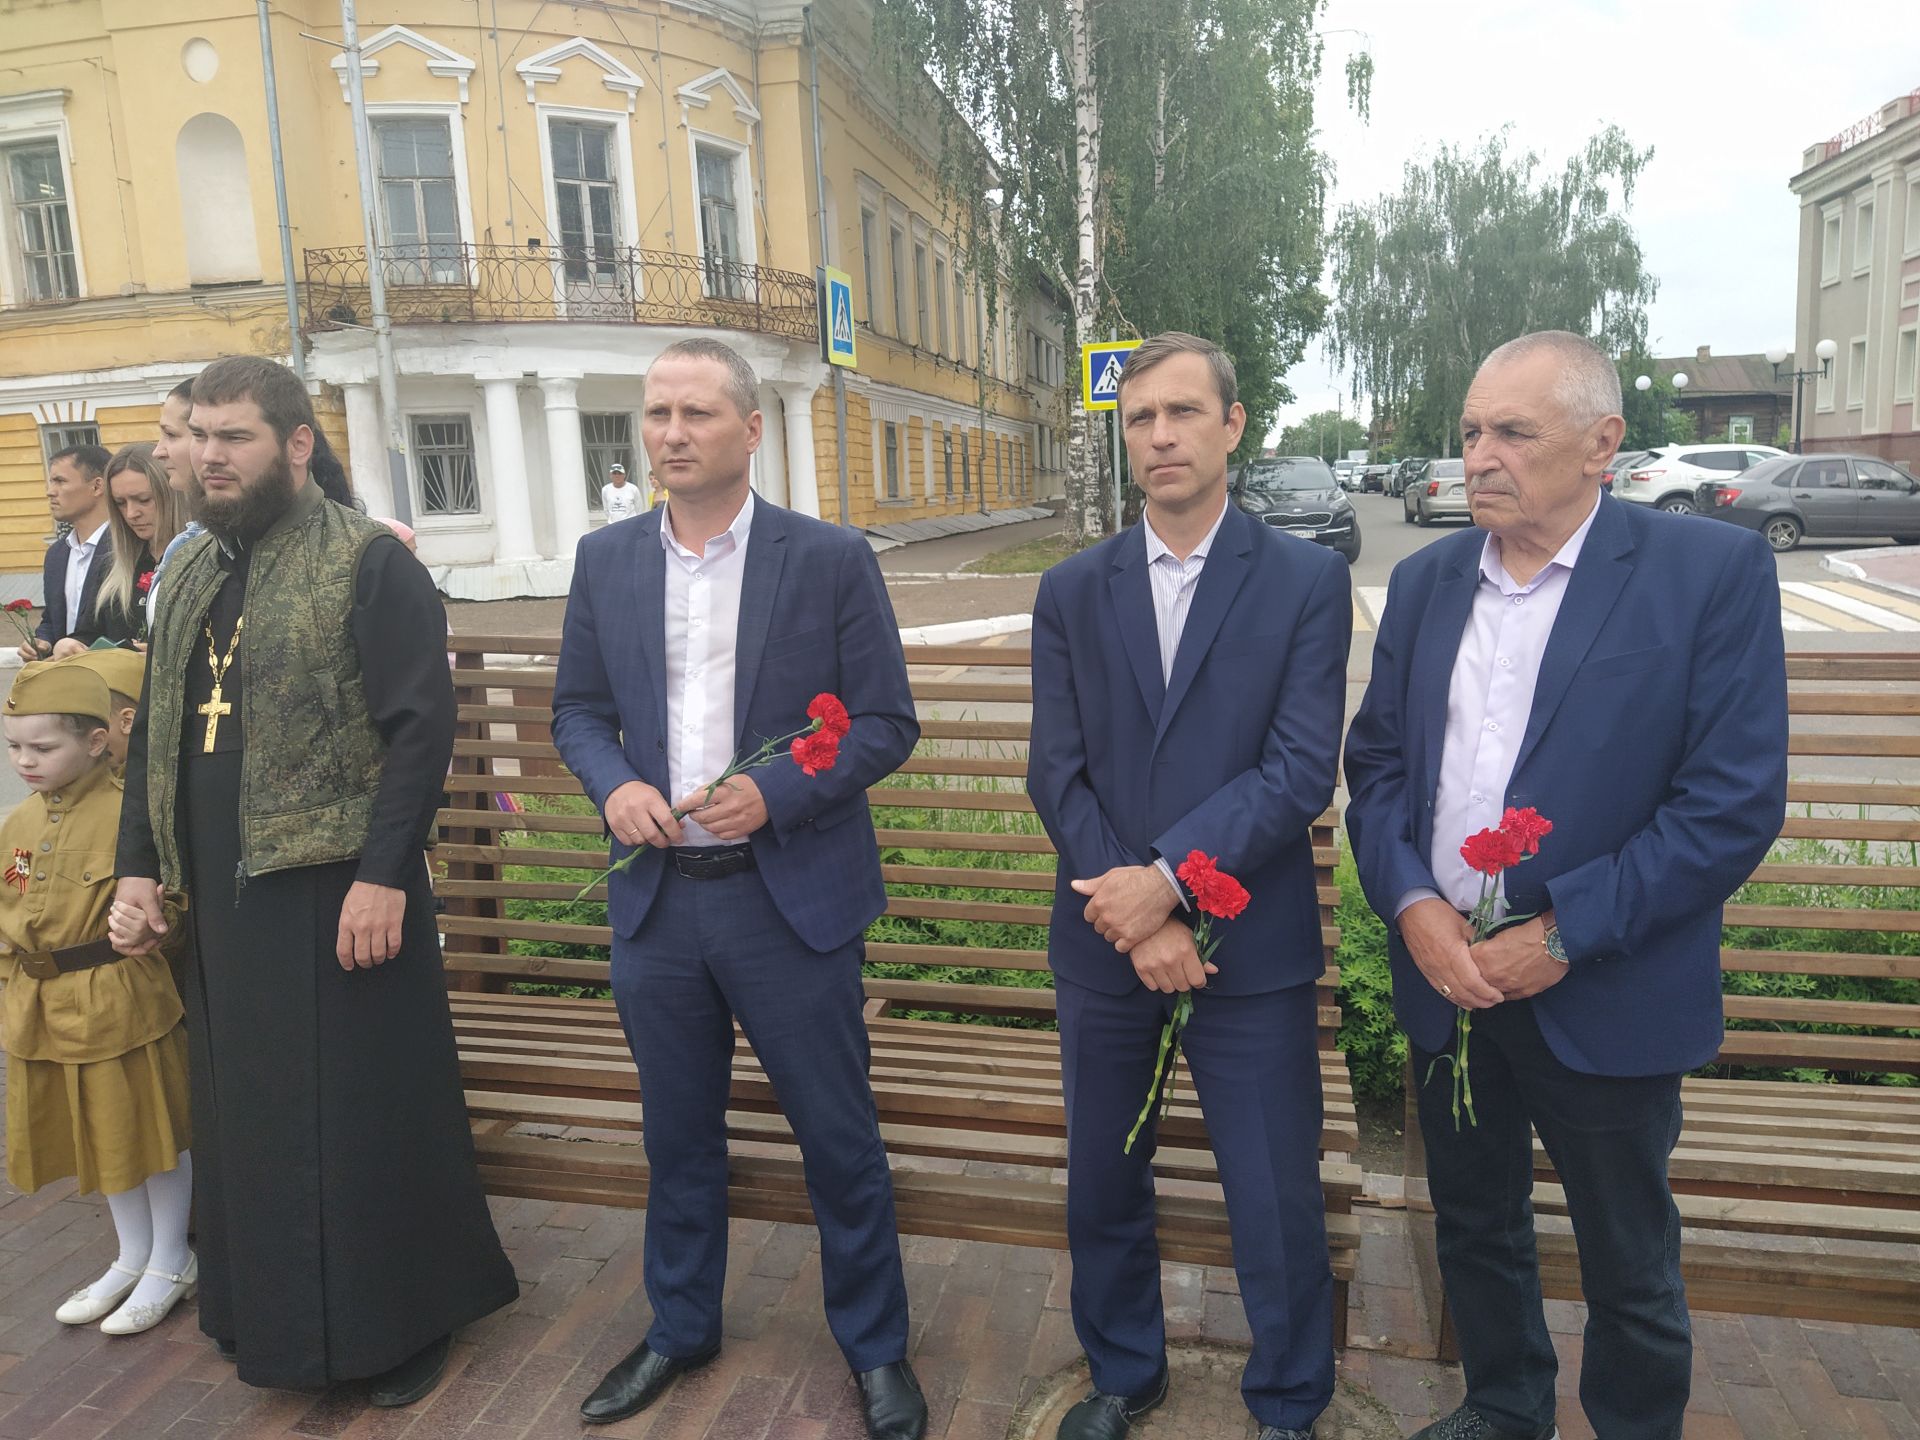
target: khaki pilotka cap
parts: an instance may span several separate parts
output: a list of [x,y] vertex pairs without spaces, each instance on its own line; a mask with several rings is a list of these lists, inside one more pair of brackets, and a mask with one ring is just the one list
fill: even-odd
[[94,670],[61,662],[41,661],[23,665],[5,701],[4,715],[23,716],[46,714],[74,714],[98,719],[104,728],[112,711],[108,683]]
[[93,671],[105,682],[109,690],[137,701],[141,698],[146,668],[146,656],[133,651],[116,646],[89,650],[54,663],[82,668]]

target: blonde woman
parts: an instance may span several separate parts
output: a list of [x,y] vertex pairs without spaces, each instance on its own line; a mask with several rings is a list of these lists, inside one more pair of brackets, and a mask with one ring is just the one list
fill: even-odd
[[100,590],[91,625],[60,641],[55,657],[82,652],[100,638],[144,650],[147,617],[146,600],[156,558],[187,523],[187,499],[168,484],[166,472],[153,458],[153,444],[139,443],[124,446],[110,460],[106,474],[110,504],[111,563]]

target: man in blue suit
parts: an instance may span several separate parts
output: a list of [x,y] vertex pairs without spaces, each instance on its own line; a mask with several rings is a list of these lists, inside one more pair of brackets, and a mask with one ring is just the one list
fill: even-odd
[[22,659],[45,658],[60,640],[91,626],[98,593],[111,561],[108,533],[110,503],[104,474],[110,462],[109,451],[97,445],[83,444],[62,449],[49,459],[46,492],[52,519],[71,528],[48,549],[43,564],[44,604],[34,640],[18,647]]
[[[1213,1145],[1233,1231],[1235,1263],[1254,1343],[1242,1393],[1266,1440],[1305,1438],[1333,1392],[1332,1280],[1317,1159],[1322,1117],[1315,989],[1325,965],[1309,828],[1332,800],[1352,616],[1347,566],[1337,555],[1268,528],[1229,503],[1226,464],[1246,424],[1230,360],[1210,341],[1172,332],[1144,342],[1127,360],[1118,402],[1134,478],[1147,495],[1142,523],[1048,571],[1037,594],[1033,630],[1034,707],[1028,789],[1060,856],[1049,955],[1056,982],[1068,1134],[1068,1233],[1073,1262],[1072,1311],[1095,1387],[1062,1421],[1060,1440],[1116,1440],[1165,1396],[1168,1384],[1154,1211],[1152,1120],[1128,1155],[1124,1142],[1154,1083],[1158,1039],[1181,991],[1200,990],[1183,1046]],[[1173,872],[1195,849],[1214,857],[1252,896],[1209,966],[1195,952],[1193,901]]]
[[[603,814],[619,857],[650,846],[610,882],[611,986],[639,1070],[650,1175],[644,1277],[654,1316],[645,1341],[609,1373],[581,1409],[588,1423],[611,1423],[643,1410],[680,1374],[709,1362],[720,1348],[727,1233],[727,1113],[736,1018],[761,1062],[798,1141],[820,1235],[827,1321],[859,1383],[868,1431],[877,1440],[920,1440],[928,1410],[906,1358],[908,1315],[889,1170],[869,1082],[861,977],[864,931],[887,903],[865,791],[908,758],[919,735],[901,645],[876,561],[863,537],[757,500],[749,488],[750,459],[762,436],[752,367],[721,343],[697,338],[668,347],[646,375],[642,433],[655,473],[672,491],[669,505],[581,539],[554,692],[554,737],[564,759]],[[786,757],[706,791],[736,753],[806,725],[809,704],[824,691],[840,697],[851,718],[835,764],[811,777]]]
[[[1615,366],[1583,337],[1544,331],[1509,342],[1486,359],[1467,394],[1460,428],[1475,528],[1430,546],[1396,568],[1376,643],[1371,681],[1346,743],[1347,827],[1367,897],[1388,923],[1396,1011],[1412,1045],[1442,1274],[1459,1335],[1468,1393],[1463,1407],[1419,1433],[1428,1440],[1534,1440],[1555,1434],[1555,1352],[1543,1319],[1532,1216],[1532,1126],[1563,1184],[1578,1244],[1587,1313],[1580,1392],[1587,1419],[1606,1440],[1678,1440],[1689,1393],[1692,1348],[1666,1164],[1681,1128],[1680,1075],[1713,1059],[1722,1041],[1720,938],[1723,903],[1764,857],[1784,818],[1788,714],[1775,563],[1757,533],[1652,511],[1602,496],[1599,481],[1624,432]],[[1506,807],[1532,807],[1554,826],[1536,855],[1504,876],[1503,909],[1526,920],[1475,946],[1464,916],[1482,883],[1458,853],[1469,835],[1500,824]],[[1477,1124],[1455,1124],[1446,1064],[1458,1009],[1471,1010],[1470,1072]]]

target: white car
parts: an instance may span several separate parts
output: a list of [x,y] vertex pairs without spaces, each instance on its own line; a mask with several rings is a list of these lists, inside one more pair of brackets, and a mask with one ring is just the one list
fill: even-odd
[[1696,513],[1695,491],[1706,480],[1725,480],[1767,459],[1786,453],[1774,447],[1748,443],[1665,445],[1651,451],[1629,468],[1615,473],[1612,494],[1620,499],[1678,513]]

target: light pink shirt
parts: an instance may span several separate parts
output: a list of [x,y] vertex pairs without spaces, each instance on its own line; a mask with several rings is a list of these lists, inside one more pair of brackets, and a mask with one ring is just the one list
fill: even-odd
[[[755,504],[751,491],[729,530],[709,540],[700,556],[685,548],[674,536],[669,511],[662,511],[660,537],[665,556],[665,651],[670,805],[717,778],[734,758],[735,656],[745,557]],[[725,843],[691,818],[684,821],[684,846],[713,846]]]
[[[1540,667],[1571,576],[1601,503],[1597,495],[1593,511],[1531,583],[1518,585],[1503,567],[1499,538],[1489,534],[1483,547],[1476,592],[1451,675],[1429,863],[1441,897],[1462,911],[1470,911],[1480,899],[1483,876],[1466,866],[1459,849],[1468,836],[1499,825],[1516,760],[1529,720]],[[1437,892],[1420,888],[1402,897],[1395,913]]]

